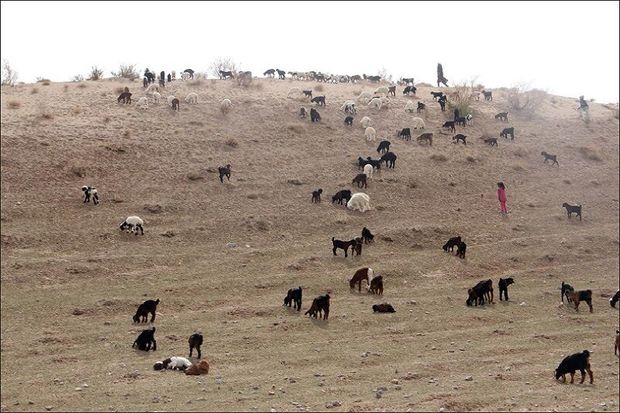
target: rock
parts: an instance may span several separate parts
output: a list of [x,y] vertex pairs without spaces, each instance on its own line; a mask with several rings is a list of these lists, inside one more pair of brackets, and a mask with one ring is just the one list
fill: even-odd
[[338,401],[330,401],[332,402],[327,402],[325,403],[325,407],[329,409],[330,408],[337,407],[341,406],[341,403]]
[[231,248],[236,248],[237,246],[237,244],[233,242],[230,242],[226,244],[226,247]]
[[398,390],[398,391],[402,389],[402,386],[400,385],[396,385],[395,387],[394,385],[394,390]]
[[83,384],[82,385],[83,388],[88,388],[89,386],[89,385],[85,383]]
[[82,388],[81,387],[77,387],[73,390],[78,391],[82,391]]
[[443,408],[442,406],[439,410],[439,412],[444,412],[445,410],[444,406]]
[[28,405],[34,405],[34,402],[32,400],[28,400]]
[[72,311],[73,316],[74,315],[83,315],[85,312],[82,310],[77,308]]
[[270,391],[267,393],[271,396],[275,395],[275,392],[274,391]]
[[53,406],[45,406],[45,408],[47,411],[51,411],[53,408]]
[[526,306],[526,303],[524,302],[522,302],[518,305],[522,306]]
[[392,379],[391,382],[393,384],[399,384],[399,380],[397,379]]
[[471,376],[466,376],[465,379],[465,381],[472,381],[473,379],[473,377]]

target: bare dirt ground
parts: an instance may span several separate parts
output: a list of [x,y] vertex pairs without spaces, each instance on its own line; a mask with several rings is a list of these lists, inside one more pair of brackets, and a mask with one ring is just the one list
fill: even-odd
[[[503,90],[494,91],[494,102],[473,102],[475,125],[456,130],[468,135],[468,146],[452,144],[451,135],[439,128],[453,113],[441,113],[427,86],[418,88],[418,97],[429,105],[425,128],[436,135],[431,147],[393,137],[396,129],[411,125],[401,87],[389,110],[371,110],[361,105],[353,127],[344,127],[340,104],[375,85],[321,85],[328,100],[319,125],[295,116],[302,102],[286,98],[289,88],[310,89],[317,83],[263,80],[246,89],[227,81],[203,81],[170,84],[162,96],[173,93],[181,99],[181,111],[175,114],[163,103],[145,110],[116,104],[117,88],[129,85],[135,101],[143,95],[141,84],[106,81],[2,88],[1,189],[2,277],[1,403],[3,411],[118,411],[229,410],[444,411],[619,411],[619,364],[612,348],[619,310],[610,308],[607,300],[618,288],[619,254],[618,119],[612,108],[592,103],[590,125],[581,122],[574,99],[549,96],[532,119],[510,111]],[[395,170],[381,169],[369,183],[372,210],[363,214],[330,203],[332,194],[351,185],[358,156],[376,156],[377,141],[366,144],[359,119],[370,115],[380,138],[389,138],[398,157]],[[187,356],[187,338],[196,329],[204,333],[203,355],[212,366],[209,375],[197,377],[151,370],[154,362],[173,355]],[[564,356],[586,349],[591,350],[595,384],[568,385],[555,382],[552,373]],[[137,305],[149,298],[161,300],[156,323],[157,352],[132,351],[131,344],[144,327],[131,322]],[[357,269],[369,265],[386,280],[383,298],[350,291],[347,281]],[[377,235],[360,257],[332,256],[330,238],[351,239],[365,226]],[[578,289],[592,289],[594,312],[560,305],[560,284],[564,279]],[[487,278],[493,278],[497,302],[481,307],[465,307],[466,289]],[[497,149],[485,145],[478,139],[484,132],[497,136],[505,125],[492,115],[508,109],[516,140],[500,139]],[[326,322],[302,316],[313,298],[328,291],[332,294],[330,319]],[[459,233],[469,245],[465,261],[442,252],[441,244]],[[125,217],[136,214],[145,219],[145,236],[134,237],[117,229]],[[281,306],[287,289],[304,286],[304,302],[301,314]],[[509,217],[501,218],[495,192],[498,180],[507,183]],[[101,205],[82,204],[81,185],[95,185],[101,196]],[[497,279],[514,276],[509,302],[498,302]],[[583,221],[567,219],[562,202],[583,204]],[[234,170],[230,182],[219,183],[216,167],[230,162]],[[371,305],[389,301],[396,309],[396,314],[372,314]],[[560,167],[542,163],[542,150],[558,155]],[[222,98],[230,98],[234,109],[224,116],[218,107]],[[324,189],[322,204],[310,204],[311,190]],[[198,105],[186,105],[183,99],[190,90],[199,93]]]

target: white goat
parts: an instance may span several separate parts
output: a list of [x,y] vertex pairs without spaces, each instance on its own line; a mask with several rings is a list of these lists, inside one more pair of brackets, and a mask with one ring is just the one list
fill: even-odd
[[143,109],[148,109],[148,98],[146,97],[140,97],[137,104],[137,107]]
[[413,129],[425,129],[425,123],[423,119],[418,117],[414,117],[412,120],[413,124]]
[[365,116],[361,119],[360,123],[363,128],[366,128],[370,126],[372,122],[370,118],[366,116]]
[[198,102],[198,96],[196,93],[192,92],[188,94],[185,99],[185,102],[189,104],[197,104]]
[[408,100],[405,106],[405,110],[410,113],[412,113],[417,110],[417,108],[413,101],[409,100]]
[[382,105],[382,102],[380,98],[376,97],[375,96],[368,104],[368,106],[371,108],[377,109],[381,109]]
[[370,206],[370,196],[364,193],[360,192],[358,193],[354,193],[347,203],[347,207],[353,210],[357,210],[361,212],[364,212],[371,209]]
[[370,142],[374,141],[376,136],[376,130],[372,127],[367,127],[365,130],[364,134],[366,138],[367,141]]
[[366,164],[363,169],[363,173],[369,178],[367,179],[371,179],[373,174],[374,170],[373,166],[369,164]]

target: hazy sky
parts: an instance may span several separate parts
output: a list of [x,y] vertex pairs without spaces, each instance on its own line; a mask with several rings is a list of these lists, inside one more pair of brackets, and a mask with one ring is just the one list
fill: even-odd
[[451,83],[478,77],[478,81],[490,88],[524,83],[564,96],[585,96],[601,102],[617,102],[619,85],[619,2],[340,2],[223,2],[219,3],[173,2],[3,2],[1,6],[1,54],[18,73],[20,81],[31,82],[38,76],[58,81],[70,80],[76,74],[86,74],[93,64],[103,68],[106,77],[122,63],[135,63],[142,70],[147,67],[158,72],[190,68],[204,72],[217,56],[230,56],[245,70],[260,74],[269,68],[351,74],[375,74],[384,66],[396,79],[402,75],[431,83],[436,81],[436,64],[442,62],[445,75]]

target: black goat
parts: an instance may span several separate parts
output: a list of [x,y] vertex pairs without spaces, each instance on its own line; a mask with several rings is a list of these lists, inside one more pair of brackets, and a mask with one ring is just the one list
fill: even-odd
[[284,70],[276,69],[277,73],[278,73],[279,79],[285,79],[286,77],[286,72]]
[[379,275],[375,277],[370,281],[370,286],[368,292],[372,294],[383,295],[384,286],[383,285],[383,276]]
[[442,248],[444,252],[448,252],[448,248],[452,253],[454,248],[455,247],[459,245],[461,241],[461,237],[457,235],[457,237],[450,238],[444,245]]
[[321,118],[321,117],[318,111],[317,111],[313,108],[311,108],[310,112],[311,122],[320,122]]
[[552,155],[547,153],[547,152],[543,151],[541,154],[544,158],[544,163],[547,163],[548,159],[552,161],[552,165],[557,164],[559,167],[559,164],[557,160],[557,155]]
[[514,282],[513,278],[509,277],[505,279],[501,278],[500,278],[498,282],[499,293],[500,297],[500,301],[502,301],[502,296],[506,297],[505,298],[505,302],[509,300],[508,295],[508,286],[512,284],[514,284]]
[[386,152],[379,160],[385,162],[387,168],[395,168],[395,163],[397,159],[397,155],[392,152]]
[[390,94],[395,97],[396,93],[396,86],[389,86],[388,89],[388,97]]
[[428,142],[429,146],[432,146],[432,143],[433,133],[424,133],[417,138],[417,140],[420,144],[423,140],[424,141]]
[[453,137],[453,141],[456,141],[457,145],[459,141],[462,141],[465,146],[466,144],[466,136],[462,134],[458,134]]
[[300,311],[302,304],[302,286],[294,289],[288,289],[287,295],[284,299],[284,306],[288,306],[291,307],[291,305],[299,311]]
[[417,113],[419,113],[423,112],[421,111],[426,109],[426,105],[425,104],[421,102],[417,102]]
[[225,71],[219,70],[219,78],[221,79],[234,78],[232,71]]
[[332,203],[338,201],[338,204],[342,205],[344,201],[345,206],[346,205],[350,199],[352,195],[350,190],[339,190],[332,198]]
[[498,146],[497,139],[498,138],[485,138],[487,139],[483,139],[483,142],[491,146]]
[[345,125],[350,126],[352,126],[354,118],[351,116],[347,116],[344,120]]
[[360,174],[359,174],[352,180],[352,184],[353,184],[357,183],[359,189],[359,187],[362,187],[367,188],[367,175],[363,173]]
[[395,310],[392,305],[391,305],[387,303],[382,303],[384,304],[376,304],[372,306],[373,312],[384,313],[395,313]]
[[508,112],[503,112],[496,114],[495,117],[496,120],[508,121]]
[[337,256],[337,252],[336,254],[337,249],[343,249],[345,254],[345,257],[348,257],[348,253],[347,251],[350,247],[354,247],[357,243],[356,239],[352,239],[348,241],[337,240],[333,237],[332,236],[332,241],[333,247],[332,251],[334,256]]
[[483,89],[482,94],[484,95],[485,101],[492,101],[493,99],[492,95],[492,91],[484,91]]
[[462,126],[465,127],[467,123],[467,121],[466,117],[456,117],[454,121],[456,125]]
[[156,351],[156,341],[154,335],[156,328],[152,327],[153,329],[143,330],[133,343],[132,348],[136,347],[140,350],[149,352],[152,346],[152,351]]
[[129,104],[131,104],[131,98],[132,94],[128,92],[124,92],[120,94],[117,100],[118,103]]
[[322,189],[319,189],[312,192],[312,203],[320,203],[321,201],[321,199]]
[[402,130],[398,131],[397,136],[402,139],[409,140],[411,139],[411,135],[410,128],[403,128]]
[[443,112],[445,112],[445,109],[447,101],[447,97],[444,95],[440,97],[438,101],[440,105],[442,113]]
[[444,96],[443,92],[434,92],[432,91],[430,92],[433,97],[433,100],[437,101],[437,99],[442,97],[443,96]]
[[577,291],[567,292],[567,297],[570,297],[573,302],[575,306],[575,310],[578,311],[578,308],[581,301],[585,301],[588,305],[591,313],[593,312],[592,301],[592,291],[588,289],[589,290],[585,290]]
[[142,322],[147,322],[149,313],[152,314],[150,323],[153,323],[155,319],[156,313],[156,308],[160,301],[159,299],[155,300],[148,300],[141,304],[138,308],[135,315],[133,316],[133,320],[135,323]]
[[618,290],[612,298],[610,298],[609,302],[611,307],[615,308],[616,303],[620,300],[620,290]]
[[561,285],[561,296],[562,304],[564,301],[564,297],[566,297],[568,302],[572,302],[571,295],[570,293],[574,292],[574,288],[570,285],[566,283],[563,281]]
[[222,167],[218,167],[219,177],[219,178],[222,184],[223,182],[223,177],[226,176],[228,180],[230,180],[231,172],[231,165],[229,164],[225,165],[227,166]]
[[406,86],[403,91],[403,94],[408,95],[412,94],[416,94],[417,89],[413,86]]
[[313,96],[312,95],[312,90],[303,90],[303,94],[306,96],[311,98],[311,100]]
[[303,107],[301,107],[299,113],[299,117],[304,119],[307,118],[307,110]]
[[373,241],[374,237],[374,236],[365,226],[362,230],[361,235],[364,242],[365,243],[367,244]]
[[446,121],[442,126],[442,128],[447,128],[451,130],[453,132],[455,132],[456,128],[455,127],[455,122],[453,121]]
[[329,315],[330,296],[328,294],[315,298],[309,310],[304,314],[307,315],[314,316],[315,319],[321,312],[323,320],[327,320]]
[[593,374],[591,370],[590,359],[589,361],[590,353],[587,349],[582,352],[573,354],[564,358],[558,367],[555,371],[555,377],[558,381],[562,376],[562,382],[566,382],[565,374],[570,372],[571,378],[570,384],[573,384],[575,371],[578,370],[581,372],[581,379],[580,384],[584,383],[586,372],[588,373],[590,380],[590,384],[593,384]]
[[325,96],[317,96],[311,99],[312,104],[313,103],[317,103],[320,106],[325,106],[326,104],[325,100]]
[[461,241],[457,246],[457,254],[456,254],[459,258],[464,259],[465,257],[466,251],[466,247],[467,247],[465,242]]
[[503,137],[507,139],[510,134],[512,140],[514,140],[514,127],[509,127],[511,128],[507,128],[503,129],[501,133],[500,132],[500,137]]
[[200,347],[203,343],[203,336],[199,332],[191,335],[188,340],[189,348],[189,355],[190,359],[192,357],[192,353],[194,348],[196,349],[198,354],[197,358],[200,359],[201,357],[201,352]]
[[571,205],[567,203],[563,203],[562,206],[566,209],[569,220],[574,212],[579,218],[581,222],[582,219],[582,205]]
[[378,146],[377,148],[377,152],[380,153],[388,152],[391,144],[391,142],[387,140],[382,140]]
[[477,284],[472,288],[468,290],[469,297],[466,302],[467,306],[476,305],[483,305],[485,302],[485,298],[489,303],[493,303],[493,294],[492,279],[482,281]]

